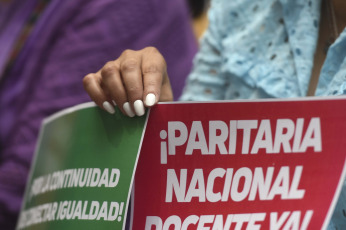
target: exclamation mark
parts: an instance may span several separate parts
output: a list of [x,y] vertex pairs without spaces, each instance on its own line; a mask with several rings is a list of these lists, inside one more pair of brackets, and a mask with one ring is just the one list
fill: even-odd
[[117,220],[118,220],[119,223],[122,219],[123,211],[124,202],[121,202],[120,207],[120,208]]
[[[167,146],[166,141],[161,141],[161,164],[167,164]],[[161,140],[165,140],[167,137],[167,132],[165,130],[161,130],[160,132],[160,136]]]

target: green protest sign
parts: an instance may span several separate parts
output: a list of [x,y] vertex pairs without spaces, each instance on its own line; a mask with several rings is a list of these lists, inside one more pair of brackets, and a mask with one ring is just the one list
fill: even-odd
[[146,121],[146,117],[127,118],[119,111],[113,116],[95,107],[93,103],[89,103],[65,110],[45,120],[41,129],[39,141],[25,194],[24,201],[17,229],[120,229],[124,227],[126,218],[127,203],[133,178],[134,169],[137,162],[137,158]]

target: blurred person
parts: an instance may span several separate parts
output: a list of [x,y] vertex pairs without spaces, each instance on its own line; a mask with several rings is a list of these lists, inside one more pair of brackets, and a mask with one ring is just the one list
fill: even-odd
[[192,65],[192,58],[198,48],[191,27],[185,0],[171,1],[82,0],[65,1],[61,0],[0,0],[0,7],[0,189],[0,229],[13,229],[20,209],[23,194],[38,134],[39,127],[43,118],[64,108],[88,101],[88,97],[80,83],[85,74],[101,67],[104,63],[115,55],[119,55],[124,48],[140,49],[146,46],[152,46],[159,47],[166,57],[171,78],[172,88],[177,97],[181,94],[185,79]]
[[189,6],[190,12],[190,14],[193,20],[193,26],[195,34],[198,39],[202,36],[207,27],[208,24],[207,11],[208,10],[210,1],[208,0],[187,0]]
[[[203,101],[233,99],[280,98],[300,97],[310,95],[322,96],[346,94],[346,1],[342,0],[264,0],[260,1],[242,0],[237,1],[219,0],[213,0],[209,13],[209,26],[201,41],[200,50],[194,59],[194,67],[188,78],[181,100]],[[150,107],[161,101],[173,100],[164,58],[156,48],[146,48],[139,51],[126,50],[117,60],[108,63],[96,73],[88,74],[83,81],[84,87],[91,97],[101,108],[104,101],[115,101],[122,113],[139,115],[138,111],[144,111],[143,106]],[[346,182],[343,187],[328,229],[346,229]]]
[[187,0],[190,11],[190,14],[194,20],[195,19],[201,17],[203,14],[207,9],[209,5],[209,0]]

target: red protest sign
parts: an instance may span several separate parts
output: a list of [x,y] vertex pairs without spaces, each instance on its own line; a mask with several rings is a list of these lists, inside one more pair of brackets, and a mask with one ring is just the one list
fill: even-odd
[[323,99],[287,101],[272,100],[247,102],[229,102],[162,104],[151,110],[143,143],[135,179],[132,229],[318,229],[326,225],[341,187],[341,179],[345,173],[346,125],[346,99],[334,99]]

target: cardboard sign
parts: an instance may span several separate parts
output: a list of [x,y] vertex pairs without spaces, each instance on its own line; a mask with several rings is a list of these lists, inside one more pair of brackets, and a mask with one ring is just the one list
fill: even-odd
[[96,107],[92,102],[65,110],[45,120],[41,128],[40,137],[26,190],[22,209],[16,229],[124,229],[130,192],[141,141],[146,120],[145,116],[132,119],[122,115],[119,110],[112,116]]
[[325,229],[329,221],[345,175],[346,139],[346,100],[341,98],[334,99],[274,100],[257,101],[165,104],[152,108],[148,122],[135,179],[134,194],[132,205],[132,229],[176,229],[208,229],[212,230],[227,229]]

